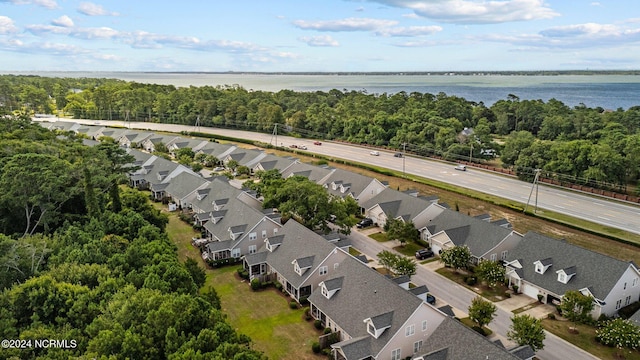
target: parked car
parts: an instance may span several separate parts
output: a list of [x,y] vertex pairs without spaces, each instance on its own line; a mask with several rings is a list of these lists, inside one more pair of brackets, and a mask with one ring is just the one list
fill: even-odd
[[379,152],[377,151],[372,151],[371,150],[370,155],[375,156],[379,156]]
[[455,170],[462,171],[466,171],[466,165],[465,165],[460,164],[455,167]]
[[435,306],[436,300],[435,296],[431,295],[432,294],[427,294],[426,301],[428,303]]
[[216,167],[212,169],[214,170],[212,171],[216,171],[216,172],[220,171],[224,171],[226,169],[223,167]]
[[317,145],[321,145],[323,144],[319,141],[314,141],[314,143],[312,144]]
[[416,250],[415,256],[417,259],[422,260],[428,258],[435,256],[434,255],[433,251],[429,249],[421,249],[417,251]]
[[404,155],[400,152],[396,153],[395,152],[394,157],[402,158],[403,156]]
[[358,223],[356,225],[357,228],[363,228],[371,226],[374,224],[372,219],[368,218],[364,218]]

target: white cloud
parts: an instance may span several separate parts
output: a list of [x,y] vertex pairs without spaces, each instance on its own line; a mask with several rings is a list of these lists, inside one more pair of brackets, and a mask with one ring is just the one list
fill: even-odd
[[298,40],[306,43],[307,45],[315,47],[335,47],[339,46],[339,42],[330,36],[315,36],[305,37],[307,36],[298,38]]
[[62,16],[54,20],[53,19],[51,23],[56,26],[67,27],[72,27],[75,25],[74,24],[73,20],[69,17],[65,15]]
[[546,5],[543,0],[430,0],[368,0],[391,6],[413,10],[415,14],[433,20],[447,23],[468,24],[482,24],[547,19],[559,16],[559,14]]
[[6,16],[1,16],[0,14],[0,34],[8,34],[17,32],[18,30],[14,23],[12,19]]
[[77,11],[81,13],[88,16],[118,16],[119,14],[115,12],[111,12],[106,10],[100,5],[89,2],[83,2],[79,4]]
[[15,5],[34,5],[43,7],[49,9],[54,9],[58,8],[58,6],[55,0],[0,0],[0,2],[6,2],[11,3]]
[[438,26],[413,26],[409,27],[405,27],[387,28],[376,31],[376,34],[380,36],[391,37],[411,37],[429,35],[442,31],[442,27]]
[[589,5],[593,6],[597,6],[598,7],[603,5],[599,2],[593,2]]
[[315,21],[297,20],[293,22],[296,27],[307,30],[328,31],[332,32],[349,31],[367,31],[376,30],[380,28],[397,25],[397,21],[366,18],[346,18],[346,19],[322,21]]

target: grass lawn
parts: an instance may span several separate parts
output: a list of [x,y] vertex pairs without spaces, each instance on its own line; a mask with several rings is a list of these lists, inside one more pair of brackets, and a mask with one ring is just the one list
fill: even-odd
[[[227,315],[229,323],[239,332],[251,337],[255,349],[262,351],[271,359],[297,359],[322,358],[312,353],[311,343],[317,341],[320,334],[314,327],[312,322],[306,322],[303,317],[304,309],[291,310],[289,306],[289,301],[278,291],[273,288],[257,292],[253,292],[248,284],[239,280],[235,275],[237,266],[214,269],[206,268],[207,278],[205,286],[210,285],[214,287],[221,300],[223,312]],[[191,245],[191,238],[200,235],[192,227],[179,219],[178,213],[169,213],[169,223],[167,227],[167,232],[171,240],[176,244],[180,261],[184,261],[190,257],[197,260],[204,267],[199,250]],[[167,208],[159,203],[154,203],[155,207],[162,210]]]
[[491,288],[479,282],[473,286],[467,285],[464,281],[464,277],[472,274],[468,271],[458,272],[451,268],[443,267],[436,270],[437,273],[475,292],[490,301],[495,302],[503,300],[507,297],[506,292],[508,290],[506,286],[500,284],[493,288]]
[[[466,326],[480,333],[477,329],[477,324],[470,319],[469,317],[465,317],[465,318],[460,319],[460,322],[464,324]],[[484,333],[482,335],[486,337],[490,336],[493,333],[490,329],[485,326],[481,328]]]
[[[559,320],[543,319],[542,324],[546,330],[584,350],[602,359],[608,359],[617,360],[621,359],[632,360],[640,360],[640,352],[624,350],[620,351],[616,349],[602,345],[595,340],[595,328],[587,325],[579,324],[575,325],[571,322],[564,320]],[[576,327],[578,334],[569,332],[569,327]],[[618,357],[620,353],[624,357]]]
[[389,240],[386,233],[382,232],[377,232],[379,233],[373,233],[368,236],[378,242],[384,242],[389,241]]

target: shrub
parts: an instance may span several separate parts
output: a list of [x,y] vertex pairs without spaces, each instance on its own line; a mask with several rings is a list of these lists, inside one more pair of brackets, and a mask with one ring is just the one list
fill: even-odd
[[309,304],[308,297],[309,296],[304,296],[300,298],[300,304],[304,306],[305,305]]
[[477,282],[477,278],[473,276],[469,276],[468,278],[467,276],[466,283],[467,285],[472,286],[476,284]]
[[330,334],[332,332],[331,328],[327,328],[329,327],[325,328],[324,327],[323,333],[326,334]]
[[518,294],[519,286],[514,284],[513,286],[512,284],[512,287],[514,294]]
[[310,309],[309,307],[305,307],[304,312],[306,322],[307,321],[311,320],[312,318],[310,311]]
[[510,298],[511,296],[511,294],[510,293],[506,293],[504,294],[506,298]]
[[280,282],[276,281],[274,281],[274,285],[277,290],[282,291],[283,291],[283,286]]
[[259,279],[255,278],[253,280],[252,279],[250,284],[252,289],[252,290],[256,291],[261,289],[262,285],[261,281]]
[[543,297],[545,297],[541,294],[538,294],[537,297],[539,302],[542,302]]
[[312,351],[317,354],[322,350],[319,343],[317,342],[313,342],[312,345]]
[[547,318],[551,320],[556,320],[556,318],[555,314],[550,313],[550,314],[547,315]]
[[244,279],[248,279],[249,278],[249,274],[248,271],[243,268],[239,268],[237,271],[238,275],[242,278]]
[[298,307],[298,303],[295,301],[291,301],[289,304],[290,308],[293,309],[297,309]]
[[314,327],[319,330],[322,329],[322,324],[321,320],[318,319],[314,321]]

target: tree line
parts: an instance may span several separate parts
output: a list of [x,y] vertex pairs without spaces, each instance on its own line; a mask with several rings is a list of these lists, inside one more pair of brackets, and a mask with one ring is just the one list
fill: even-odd
[[421,155],[478,161],[490,160],[499,155],[502,166],[514,169],[522,179],[531,179],[536,169],[540,169],[546,177],[576,183],[621,189],[637,185],[640,175],[640,106],[624,109],[591,108],[581,105],[572,108],[557,100],[521,100],[518,96],[510,94],[490,106],[443,93],[434,94],[414,92],[370,94],[365,91],[338,90],[305,92],[286,90],[274,92],[248,90],[238,86],[210,86],[177,88],[171,85],[144,84],[110,79],[67,79],[6,75],[0,77],[0,104],[5,111],[25,111],[33,113],[64,113],[74,117],[101,120],[125,120],[222,127],[265,132],[278,131],[300,136],[342,140],[356,143],[402,149]]
[[[155,359],[183,358],[198,359],[265,359],[263,353],[251,349],[251,338],[235,331],[227,322],[215,290],[205,284],[205,273],[196,260],[179,261],[176,248],[164,230],[169,218],[150,204],[148,196],[138,191],[123,188],[120,184],[134,159],[113,142],[87,148],[71,133],[54,133],[31,123],[28,118],[3,117],[0,121],[0,296],[0,338],[5,339],[21,339],[24,348],[11,347],[0,350],[0,359],[66,359],[70,358]],[[61,340],[61,346],[38,347],[34,341],[44,339]]]

